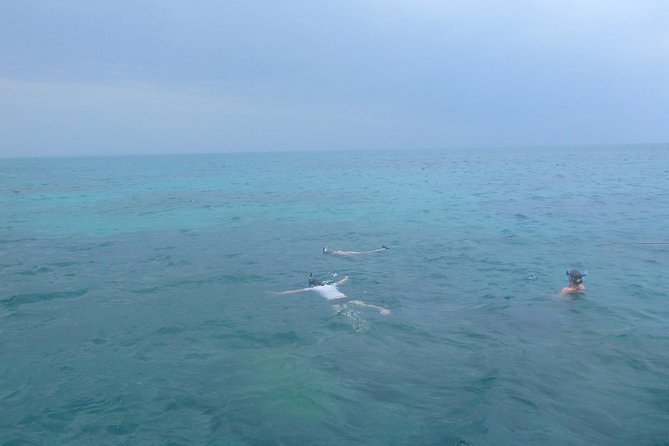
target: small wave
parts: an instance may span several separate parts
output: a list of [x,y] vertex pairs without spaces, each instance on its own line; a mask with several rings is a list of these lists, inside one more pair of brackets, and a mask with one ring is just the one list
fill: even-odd
[[201,279],[187,279],[178,281],[160,286],[156,286],[129,290],[133,293],[138,294],[150,294],[165,290],[173,289],[186,286],[200,286],[212,284],[233,284],[235,285],[240,284],[259,283],[263,281],[263,277],[253,274],[237,273],[239,274],[227,274],[214,276]]
[[133,433],[139,426],[139,424],[132,422],[124,421],[120,424],[114,425],[110,425],[106,428],[108,432],[113,435],[127,435]]
[[5,244],[23,242],[27,242],[36,241],[36,239],[34,238],[23,238],[21,239],[0,239],[0,244]]
[[59,299],[72,299],[80,297],[89,292],[88,288],[84,289],[60,292],[40,293],[18,294],[5,299],[0,300],[1,304],[7,307],[16,307],[20,305],[44,302]]
[[32,269],[18,272],[19,273],[16,274],[33,276],[38,275],[44,273],[50,272],[51,270],[50,268],[42,266],[43,267],[36,267]]
[[162,327],[156,331],[156,334],[161,335],[169,335],[180,334],[186,331],[187,331],[187,329],[181,326],[171,326],[169,327]]

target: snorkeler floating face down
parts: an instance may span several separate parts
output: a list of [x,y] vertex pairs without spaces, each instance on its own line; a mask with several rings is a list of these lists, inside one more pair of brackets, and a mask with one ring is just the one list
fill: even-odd
[[[360,300],[351,300],[337,288],[339,285],[343,285],[348,282],[348,276],[336,281],[332,280],[328,280],[322,281],[314,278],[312,273],[310,273],[308,282],[310,287],[306,288],[273,293],[282,295],[302,293],[312,291],[317,293],[331,302],[347,302],[362,307],[372,308],[378,310],[381,315],[386,316],[392,314],[389,309],[366,303]],[[335,272],[333,276],[337,276]]]

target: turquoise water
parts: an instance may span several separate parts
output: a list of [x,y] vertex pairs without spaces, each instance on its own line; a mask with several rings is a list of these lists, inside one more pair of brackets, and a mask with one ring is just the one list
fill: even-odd
[[[443,445],[669,445],[669,244],[644,244],[640,242],[669,242],[669,147],[623,146],[619,147],[432,152],[233,154],[147,157],[0,159],[0,444]],[[349,304],[337,309],[315,293],[280,295],[268,293],[306,287],[308,273],[351,277],[341,290],[351,298],[391,309],[391,316]],[[570,266],[589,271],[586,294],[576,300],[558,296]],[[363,250],[389,245],[391,250],[352,258],[321,255],[324,243],[332,249]]]

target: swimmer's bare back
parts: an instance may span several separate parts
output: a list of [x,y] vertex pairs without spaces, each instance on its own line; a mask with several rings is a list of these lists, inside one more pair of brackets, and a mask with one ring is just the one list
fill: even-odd
[[579,285],[576,287],[567,287],[563,288],[560,294],[564,295],[569,294],[580,294],[585,292],[585,286],[583,285]]

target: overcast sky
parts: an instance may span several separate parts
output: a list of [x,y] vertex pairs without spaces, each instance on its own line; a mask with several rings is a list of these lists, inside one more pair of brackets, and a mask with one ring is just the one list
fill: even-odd
[[488,0],[287,0],[283,1],[69,0],[0,0],[0,156],[353,149],[437,149],[441,148],[669,142],[669,1],[663,0]]

